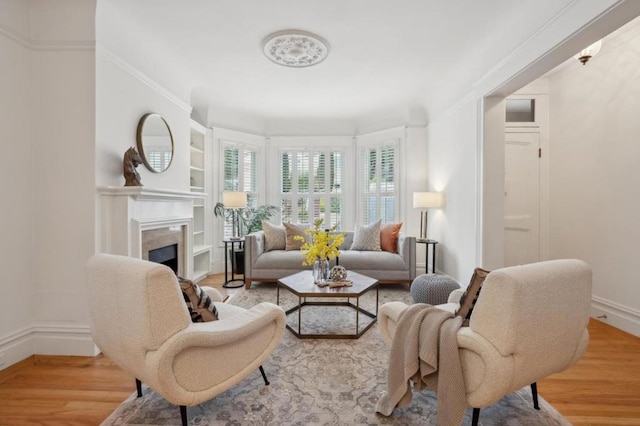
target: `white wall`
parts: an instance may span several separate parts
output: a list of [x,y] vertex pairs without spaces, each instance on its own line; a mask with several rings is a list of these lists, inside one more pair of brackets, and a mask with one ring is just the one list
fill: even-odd
[[32,251],[34,245],[33,222],[34,213],[32,192],[34,179],[33,143],[30,112],[31,54],[23,36],[28,20],[28,4],[24,2],[1,2],[0,7],[4,12],[0,14],[0,77],[0,139],[3,154],[0,158],[0,195],[3,207],[0,211],[0,219],[3,244],[0,245],[0,257],[4,266],[2,279],[0,283],[0,353],[5,353],[5,363],[0,369],[25,357],[31,355],[30,348],[20,347],[10,351],[9,346],[15,347],[15,338],[31,325],[34,311],[35,278]]
[[640,208],[640,112],[640,22],[604,39],[602,51],[584,66],[575,61],[549,77],[550,91],[550,231],[549,248],[551,258],[580,258],[592,265],[594,277],[593,293],[595,314],[607,313],[607,322],[640,336],[640,281],[637,269],[638,245],[640,230],[638,215]]
[[2,192],[12,209],[2,209],[9,243],[1,250],[8,250],[4,258],[7,277],[2,283],[1,314],[7,316],[0,327],[0,353],[4,353],[8,364],[33,354],[92,354],[94,346],[89,331],[84,278],[86,261],[93,252],[94,240],[94,104],[94,44],[93,37],[95,2],[83,0],[69,0],[57,1],[34,0],[21,3],[9,1],[2,2],[2,26],[0,30],[0,47],[3,58],[0,82],[3,86],[1,103],[6,111],[1,116],[4,142],[8,143],[2,165]]
[[477,187],[478,128],[477,123],[479,113],[476,99],[470,96],[427,127],[428,150],[427,155],[427,168],[429,172],[429,190],[445,193],[445,206],[439,210],[429,210],[429,237],[440,242],[437,246],[437,268],[466,286],[477,263],[476,237],[477,233],[476,219],[478,212],[476,207]]
[[189,176],[190,106],[157,84],[149,77],[132,68],[115,55],[99,44],[96,53],[96,185],[101,186],[123,186],[122,162],[125,151],[130,147],[136,147],[136,132],[139,120],[144,114],[152,112],[160,114],[168,123],[174,139],[174,156],[170,167],[164,173],[153,173],[141,165],[137,168],[143,187],[189,191]]

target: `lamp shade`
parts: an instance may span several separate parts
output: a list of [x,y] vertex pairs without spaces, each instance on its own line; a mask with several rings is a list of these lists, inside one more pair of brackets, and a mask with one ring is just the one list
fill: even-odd
[[440,208],[443,204],[443,194],[435,192],[413,192],[413,207],[419,209]]
[[247,205],[247,192],[240,192],[230,191],[228,192],[223,192],[222,203],[227,208],[245,208]]

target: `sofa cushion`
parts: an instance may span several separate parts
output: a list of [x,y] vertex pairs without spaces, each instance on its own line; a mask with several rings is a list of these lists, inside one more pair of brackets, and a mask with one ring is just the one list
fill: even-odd
[[476,268],[473,274],[469,285],[460,300],[460,307],[456,312],[456,316],[461,316],[464,318],[463,322],[463,326],[468,326],[474,307],[480,293],[483,284],[486,277],[490,271],[480,268]]
[[398,243],[398,239],[400,234],[400,230],[402,226],[402,222],[398,223],[392,224],[385,224],[381,226],[380,237],[380,242],[381,250],[390,252],[397,253]]
[[286,230],[284,225],[274,225],[267,221],[262,221],[262,226],[264,233],[264,251],[279,250],[284,250],[286,247]]
[[213,302],[207,293],[203,290],[195,283],[193,281],[178,277],[183,296],[191,317],[192,322],[206,322],[218,320],[218,312]]
[[264,253],[256,259],[255,265],[255,269],[291,270],[297,270],[310,269],[310,267],[303,266],[302,264],[305,259],[300,251],[295,251],[276,250]]
[[305,241],[300,241],[294,238],[296,236],[302,236],[307,242],[308,238],[304,231],[307,229],[304,225],[299,225],[288,223],[284,223],[285,230],[286,234],[286,241],[285,250],[289,251],[292,250],[300,250]]
[[361,271],[366,274],[366,270],[385,270],[389,271],[406,270],[406,266],[402,257],[396,254],[382,251],[374,253],[363,251],[352,250],[350,251],[342,251],[339,260],[339,264],[346,267],[349,270]]
[[366,251],[381,251],[380,244],[380,239],[381,219],[372,224],[357,226],[354,237],[353,242],[349,250]]

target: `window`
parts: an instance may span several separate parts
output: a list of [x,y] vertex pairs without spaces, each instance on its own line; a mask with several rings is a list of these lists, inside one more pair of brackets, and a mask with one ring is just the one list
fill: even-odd
[[508,98],[506,101],[506,123],[515,122],[531,123],[535,122],[535,99],[520,99]]
[[280,154],[280,207],[283,222],[311,224],[315,218],[323,218],[325,227],[337,226],[341,230],[343,223],[343,181],[344,153],[339,151],[305,150],[282,150]]
[[360,219],[362,224],[370,224],[379,219],[384,223],[391,223],[396,221],[397,188],[396,165],[396,144],[392,143],[374,147],[366,147],[361,150],[360,160],[362,201]]
[[[254,207],[258,205],[258,173],[259,151],[257,147],[223,141],[223,178],[222,191],[241,191],[247,193],[247,204]],[[233,235],[232,222],[228,217],[224,223],[224,230],[223,234],[225,239],[229,238]]]

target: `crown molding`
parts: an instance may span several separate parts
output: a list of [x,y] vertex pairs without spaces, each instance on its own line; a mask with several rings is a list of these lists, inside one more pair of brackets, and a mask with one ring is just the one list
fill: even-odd
[[104,58],[114,64],[133,77],[146,85],[153,90],[162,95],[170,101],[186,112],[190,114],[192,110],[192,106],[151,78],[99,43],[96,44],[96,54]]
[[35,51],[87,51],[91,52],[95,51],[96,44],[95,41],[77,40],[34,40],[7,26],[1,23],[0,24],[0,35],[2,35],[9,39],[14,41],[26,48]]
[[29,39],[20,33],[5,25],[0,22],[0,34],[7,38],[16,42],[26,48],[31,49],[31,44]]

